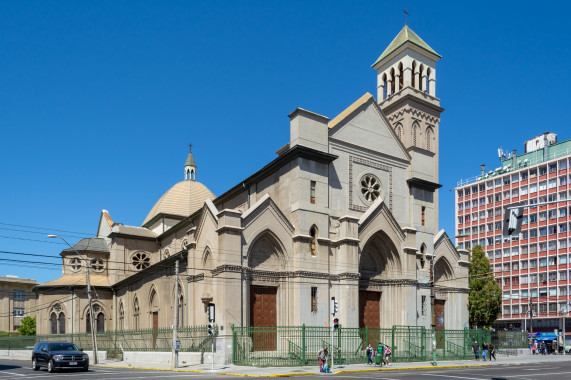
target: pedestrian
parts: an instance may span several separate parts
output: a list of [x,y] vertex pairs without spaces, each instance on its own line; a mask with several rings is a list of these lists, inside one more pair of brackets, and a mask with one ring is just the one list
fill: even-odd
[[491,342],[488,348],[489,358],[490,362],[492,358],[496,361],[495,353],[495,349],[493,345],[492,346]]
[[478,361],[479,361],[479,353],[480,347],[477,341],[478,340],[474,340],[474,343],[472,347],[472,351],[474,352],[475,360]]
[[366,348],[367,361],[367,365],[373,364],[372,358],[373,350],[373,349],[370,343],[369,344]]
[[384,352],[385,354],[385,361],[387,366],[390,366],[390,357],[392,353],[392,352],[391,348],[387,345]]
[[482,356],[484,361],[486,361],[488,350],[488,346],[486,342],[484,340],[482,343]]
[[552,352],[553,354],[557,354],[557,343],[554,339],[552,342]]
[[327,372],[328,347],[324,347],[323,349],[319,350],[318,355],[318,360],[319,364],[320,372]]
[[546,347],[545,342],[542,340],[540,344],[539,348],[541,355],[545,355]]
[[382,367],[384,359],[384,352],[383,347],[381,343],[379,343],[376,351],[375,362],[376,364],[374,365],[379,365]]
[[533,342],[531,349],[532,351],[532,355],[535,355],[537,352],[538,346],[537,348],[537,344],[534,340],[534,344]]

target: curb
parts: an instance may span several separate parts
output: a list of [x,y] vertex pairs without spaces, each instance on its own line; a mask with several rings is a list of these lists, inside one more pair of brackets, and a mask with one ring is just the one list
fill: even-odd
[[103,365],[93,365],[93,367],[103,368],[124,369],[134,369],[145,370],[160,371],[181,372],[207,373],[206,372],[199,370],[195,370],[173,369],[162,369],[158,368],[136,367],[132,366],[124,367],[115,366]]
[[288,377],[299,376],[314,375],[318,375],[317,373],[307,372],[302,372],[298,373],[288,373],[259,375],[253,374],[249,374],[227,373],[216,373],[219,375],[235,376],[248,377]]
[[349,370],[341,370],[334,373],[335,374],[349,373],[368,372],[388,371],[407,370],[422,370],[431,369],[454,368],[479,367],[491,366],[491,364],[465,364],[463,365],[458,365],[432,366],[410,367],[401,367],[385,368],[371,369]]

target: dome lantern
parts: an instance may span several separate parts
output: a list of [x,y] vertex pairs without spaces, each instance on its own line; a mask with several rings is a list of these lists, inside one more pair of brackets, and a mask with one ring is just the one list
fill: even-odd
[[191,151],[192,144],[189,144],[189,152],[185,163],[185,167],[184,170],[185,174],[184,179],[187,180],[191,180],[196,181],[196,172],[197,168]]

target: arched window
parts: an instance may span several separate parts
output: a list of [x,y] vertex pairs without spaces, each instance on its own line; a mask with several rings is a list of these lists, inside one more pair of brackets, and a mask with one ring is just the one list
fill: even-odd
[[184,307],[184,297],[182,291],[182,289],[180,285],[178,285],[178,295],[179,293],[178,300],[178,325],[179,327],[184,326],[184,313],[183,315]]
[[424,67],[421,63],[419,70],[419,90],[422,91],[423,91],[423,77]]
[[119,309],[119,326],[120,330],[124,330],[125,329],[124,310],[124,306],[122,301],[121,301]]
[[[98,332],[103,332],[105,331],[105,327],[104,323],[105,319],[103,310],[99,304],[94,304],[93,307],[93,312],[95,316],[94,320],[95,326],[95,331]],[[86,330],[88,333],[91,332],[91,315],[89,311],[86,314]]]
[[314,225],[310,230],[310,234],[311,238],[310,247],[311,256],[316,256],[317,236],[317,229]]
[[426,261],[426,245],[423,243],[421,246],[420,253],[421,251],[420,265],[421,263],[421,269],[424,269]]
[[65,327],[66,321],[65,312],[64,312],[61,304],[57,303],[58,304],[53,305],[50,311],[50,317],[49,321],[51,334],[66,334],[66,325]]
[[432,128],[428,127],[426,131],[426,149],[429,151],[431,151],[432,147],[432,143],[434,132],[433,134]]
[[386,73],[384,74],[383,75],[383,80],[382,78],[383,86],[383,100],[387,98],[388,94],[387,81],[387,77]]
[[402,138],[403,128],[401,124],[398,124],[395,128],[395,132],[400,140],[402,141]]
[[139,302],[137,297],[135,297],[134,304],[134,311],[133,315],[134,319],[135,329],[140,329],[140,315]]
[[420,142],[420,128],[416,122],[415,124],[414,122],[412,131],[413,135],[413,145],[414,147],[418,147],[418,143]]
[[413,61],[412,64],[412,87],[415,88],[416,88],[416,61]]
[[427,70],[426,78],[426,82],[425,89],[426,93],[430,93],[429,88],[430,90],[430,80],[431,70],[429,67]]
[[399,65],[399,90],[402,90],[404,87],[404,77],[403,66],[402,61]]
[[57,334],[57,324],[58,320],[56,314],[53,312],[52,311],[50,318],[50,326],[51,334]]
[[392,68],[390,73],[391,77],[391,90],[390,94],[393,95],[395,92],[395,72],[394,68]]

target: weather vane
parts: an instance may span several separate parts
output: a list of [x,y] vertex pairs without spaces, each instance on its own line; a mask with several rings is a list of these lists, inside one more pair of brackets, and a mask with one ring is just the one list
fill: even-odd
[[407,16],[409,15],[409,11],[408,13],[406,6],[404,10],[403,11],[403,12],[405,16],[405,27],[407,24]]

